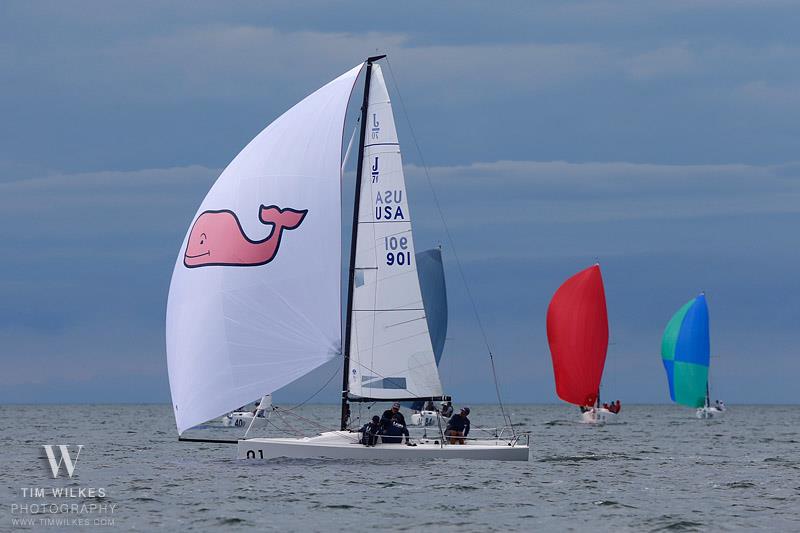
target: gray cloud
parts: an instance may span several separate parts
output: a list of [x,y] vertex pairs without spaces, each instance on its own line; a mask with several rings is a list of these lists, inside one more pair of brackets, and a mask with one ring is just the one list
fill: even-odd
[[[620,372],[607,384],[641,401],[658,401],[661,377],[656,348],[662,325],[674,308],[703,286],[715,297],[714,313],[729,379],[740,384],[735,369],[749,366],[749,353],[769,345],[771,366],[785,369],[791,359],[776,358],[793,350],[788,325],[800,315],[796,305],[783,307],[783,319],[769,321],[757,312],[782,297],[777,287],[791,288],[791,258],[800,243],[792,227],[798,220],[799,165],[647,165],[627,163],[589,163],[501,161],[429,169],[467,275],[489,330],[510,399],[544,401],[553,397],[542,317],[550,294],[565,277],[599,257],[603,261],[612,320],[612,355]],[[171,269],[179,243],[198,203],[220,170],[198,167],[53,175],[0,183],[0,237],[14,252],[0,268],[0,288],[5,296],[0,311],[4,364],[13,370],[4,377],[14,395],[23,382],[44,399],[55,382],[61,392],[72,383],[89,391],[104,391],[102,381],[126,378],[162,384],[147,393],[166,399],[163,360],[163,310]],[[443,372],[448,389],[468,399],[491,401],[491,393],[463,368],[480,368],[486,364],[453,257],[420,167],[406,167],[418,248],[444,243],[451,299],[451,327]],[[328,378],[329,367],[281,394],[286,399],[302,399]],[[770,337],[769,341],[726,331],[743,320]],[[637,381],[631,373],[638,368],[647,375]],[[669,264],[673,274],[658,277]],[[124,397],[139,398],[133,390]]]
[[0,34],[0,77],[5,97],[0,102],[6,144],[0,148],[0,158],[18,165],[43,165],[39,152],[46,145],[48,169],[72,171],[190,165],[220,166],[260,128],[300,98],[375,50],[388,51],[412,116],[432,164],[461,164],[466,149],[480,160],[514,159],[688,163],[746,162],[760,164],[793,160],[798,149],[796,93],[800,44],[779,30],[791,19],[791,5],[779,2],[751,3],[576,2],[563,5],[512,3],[487,9],[479,3],[425,7],[427,17],[415,16],[413,9],[392,9],[365,30],[354,15],[358,6],[331,7],[321,3],[300,11],[274,2],[252,7],[247,13],[234,13],[211,2],[157,6],[145,13],[135,5],[84,2],[85,9],[66,9],[60,4],[11,3]]
[[[736,165],[659,165],[624,163],[589,163],[501,161],[429,169],[433,186],[444,199],[444,210],[451,226],[466,233],[477,224],[494,229],[516,225],[591,224],[615,222],[649,222],[655,227],[665,221],[694,220],[698,226],[706,219],[728,216],[743,217],[776,214],[795,214],[800,212],[800,183],[796,164],[766,166]],[[427,199],[429,187],[421,168],[411,166],[407,170],[414,187],[412,191],[430,209],[434,208]],[[517,250],[515,254],[547,253],[537,247]],[[662,240],[660,246],[673,247],[673,241]],[[655,246],[646,241],[641,243],[648,251]],[[480,220],[480,213],[487,213],[485,220]],[[625,249],[629,251],[631,243],[627,241]],[[432,227],[439,223],[431,218]],[[484,235],[491,240],[488,230]],[[685,247],[690,241],[681,241]]]

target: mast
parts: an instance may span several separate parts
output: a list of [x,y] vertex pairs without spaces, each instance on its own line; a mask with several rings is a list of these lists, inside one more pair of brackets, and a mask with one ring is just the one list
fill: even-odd
[[385,55],[368,57],[366,71],[364,91],[361,112],[361,118],[355,188],[355,200],[353,212],[353,221],[350,248],[350,257],[348,275],[348,287],[344,347],[342,386],[341,419],[340,426],[341,431],[347,429],[349,414],[348,396],[349,392],[350,350],[352,327],[352,313],[357,239],[364,152],[365,147],[367,118],[372,68],[372,63],[386,57]]

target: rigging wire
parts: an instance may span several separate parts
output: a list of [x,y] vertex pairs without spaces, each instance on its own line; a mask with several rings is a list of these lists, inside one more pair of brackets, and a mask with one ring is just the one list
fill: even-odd
[[292,407],[287,409],[282,409],[285,411],[292,411],[306,404],[324,390],[330,383],[333,379],[335,377],[339,374],[339,370],[337,366],[334,372],[322,386],[312,395],[300,403]]
[[423,155],[415,134],[388,57],[385,59],[405,118],[413,141],[421,161],[426,179],[432,194],[433,201],[443,225],[446,236],[452,250],[455,261],[481,334],[488,353],[497,397],[504,423],[509,425],[514,433],[514,427],[505,411],[501,396],[493,355],[486,331],[482,322],[473,296],[466,279],[451,233],[447,224]]

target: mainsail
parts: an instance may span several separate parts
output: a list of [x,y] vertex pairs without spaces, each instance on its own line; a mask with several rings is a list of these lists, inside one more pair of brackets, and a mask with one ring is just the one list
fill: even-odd
[[608,347],[608,321],[604,289],[599,265],[595,265],[576,274],[563,283],[553,296],[547,311],[547,333],[554,371],[557,395],[563,400],[581,406],[594,405],[597,400]]
[[348,389],[351,396],[363,399],[407,399],[441,396],[442,391],[420,290],[411,225],[411,220],[400,151],[390,100],[380,66],[372,65],[363,150],[362,176],[355,246],[355,256],[348,375]]
[[662,359],[667,375],[671,400],[677,403],[692,407],[701,407],[707,402],[708,372],[710,357],[709,316],[705,294],[701,294],[681,307],[667,324],[662,341]]
[[262,131],[251,141],[220,175],[197,211],[175,264],[168,298],[166,325],[167,355],[173,406],[179,433],[282,387],[341,353],[341,153],[344,122],[348,100],[363,65],[359,65],[305,98]]

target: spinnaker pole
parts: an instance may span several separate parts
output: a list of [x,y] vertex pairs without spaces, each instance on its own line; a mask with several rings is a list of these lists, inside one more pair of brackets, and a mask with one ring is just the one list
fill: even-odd
[[368,111],[372,66],[374,62],[386,57],[385,54],[368,58],[366,62],[366,71],[365,82],[361,113],[358,156],[356,173],[355,192],[352,230],[350,246],[350,256],[348,276],[347,299],[343,365],[341,415],[340,430],[346,430],[348,425],[349,417],[348,397],[349,393],[350,348],[352,329],[352,315],[356,254],[356,249],[363,168],[363,164],[366,136],[367,115]]

